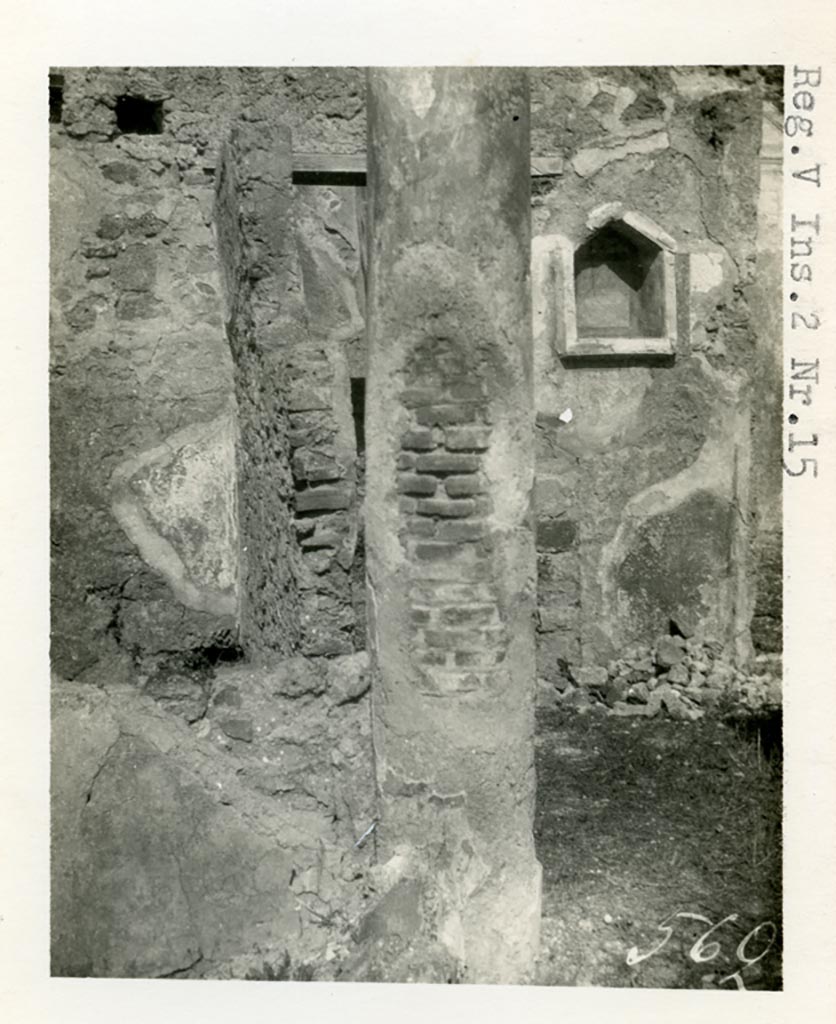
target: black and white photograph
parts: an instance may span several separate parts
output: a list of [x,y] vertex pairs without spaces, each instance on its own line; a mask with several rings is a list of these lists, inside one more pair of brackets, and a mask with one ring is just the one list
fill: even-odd
[[[616,1021],[620,1000],[677,989],[684,1008],[762,1005],[760,1020],[789,1020],[802,920],[832,915],[833,881],[800,901],[794,855],[832,856],[833,717],[815,673],[794,672],[791,595],[810,598],[797,566],[834,563],[811,516],[829,504],[832,380],[827,354],[829,285],[818,250],[828,238],[831,188],[821,115],[836,69],[786,55],[779,42],[772,60],[701,60],[607,61],[443,61],[61,61],[61,46],[41,69],[45,245],[40,376],[43,411],[44,583],[40,722],[44,984],[78,994],[118,980],[179,1004],[204,991],[282,995],[329,991],[333,1020],[345,992],[390,993],[393,1008],[449,986],[491,993],[535,991],[556,1020],[568,990],[608,992]],[[832,600],[823,593],[808,613],[825,651],[832,646]],[[784,708],[808,721],[805,745],[785,722]],[[695,1019],[673,1009],[654,1019]]]

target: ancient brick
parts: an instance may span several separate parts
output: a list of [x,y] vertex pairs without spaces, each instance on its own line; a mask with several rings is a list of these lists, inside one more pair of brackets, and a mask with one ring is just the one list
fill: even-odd
[[293,474],[299,480],[305,480],[315,482],[338,480],[344,476],[344,471],[334,458],[316,451],[302,450],[295,453],[293,459]]
[[577,537],[577,526],[574,520],[563,518],[557,519],[546,519],[537,521],[536,542],[538,550],[557,552],[566,551],[573,546]]
[[413,536],[426,538],[435,536],[437,525],[435,521],[428,518],[414,517],[407,520],[405,525],[408,533]]
[[440,540],[465,542],[481,540],[487,535],[487,524],[482,520],[461,522],[456,520],[438,524],[437,535]]
[[465,426],[449,427],[445,432],[445,438],[446,446],[452,450],[486,450],[489,445],[490,431],[487,427],[469,425]]
[[398,457],[397,464],[397,470],[410,470],[414,468],[415,464],[415,455],[409,452],[401,452]]
[[301,542],[301,546],[307,549],[336,548],[339,544],[341,540],[340,535],[333,531],[328,530],[324,531],[317,531],[314,535],[304,538]]
[[484,399],[485,395],[485,390],[484,385],[480,383],[476,384],[468,381],[452,381],[447,383],[444,394],[453,404],[468,402],[477,402]]
[[472,475],[468,476],[451,476],[446,478],[444,483],[447,494],[451,497],[465,497],[475,495],[481,493],[484,488],[482,483],[478,477]]
[[401,515],[413,515],[417,510],[417,500],[410,497],[400,497],[398,503],[398,510]]
[[401,447],[408,450],[423,451],[431,451],[435,446],[431,430],[425,429],[418,429],[405,432],[402,436],[401,441]]
[[454,654],[454,662],[456,666],[463,667],[479,668],[483,669],[492,668],[501,663],[504,658],[504,651],[465,651],[457,650]]
[[294,391],[289,400],[288,407],[290,412],[300,413],[304,412],[330,410],[332,403],[331,388],[303,388]]
[[415,587],[415,592],[425,603],[445,603],[452,604],[456,603],[491,602],[494,596],[491,586],[485,583],[463,583],[434,581],[418,583]]
[[404,390],[401,396],[401,400],[406,407],[411,408],[430,404],[437,399],[438,395],[437,389],[432,387],[412,387]]
[[430,406],[419,407],[416,411],[416,418],[419,424],[426,426],[444,426],[452,424],[459,424],[471,422],[474,417],[474,412],[471,404],[456,405],[439,404]]
[[457,651],[480,651],[497,642],[501,635],[502,631],[501,627],[488,627],[477,629],[427,629],[424,634],[425,641],[429,647]]
[[347,490],[325,486],[310,488],[296,494],[296,508],[298,512],[346,509],[350,508],[350,497]]
[[433,473],[437,475],[458,474],[465,474],[475,472],[479,467],[479,458],[474,455],[458,453],[439,452],[419,455],[416,461],[416,467],[419,472]]
[[441,609],[441,621],[444,625],[457,626],[485,626],[490,624],[494,621],[497,614],[496,606],[485,604],[474,604],[470,605],[462,605]]
[[398,492],[402,494],[427,496],[435,494],[437,486],[437,479],[431,476],[424,476],[413,474],[401,474],[398,478]]
[[447,662],[447,655],[445,652],[436,650],[422,650],[420,653],[420,660],[422,664],[430,666],[445,666]]
[[468,498],[459,500],[442,498],[436,499],[419,499],[417,503],[417,511],[419,515],[436,516],[447,518],[464,518],[471,515],[474,510],[474,502]]
[[449,559],[455,554],[457,549],[455,544],[426,542],[417,544],[415,550],[415,556],[419,559],[425,561],[436,561]]
[[419,625],[423,625],[429,623],[431,620],[431,609],[423,607],[412,607],[410,611],[410,618],[413,623]]

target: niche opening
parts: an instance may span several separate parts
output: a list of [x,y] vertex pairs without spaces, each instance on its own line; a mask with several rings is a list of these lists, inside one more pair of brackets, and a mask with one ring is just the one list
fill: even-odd
[[535,286],[546,287],[550,274],[544,260],[551,260],[555,290],[553,301],[556,346],[561,357],[596,358],[643,356],[669,357],[675,354],[677,327],[674,239],[642,214],[624,210],[620,203],[611,203],[591,213],[587,221],[588,233],[576,241],[557,234],[537,257],[539,265],[535,274]]

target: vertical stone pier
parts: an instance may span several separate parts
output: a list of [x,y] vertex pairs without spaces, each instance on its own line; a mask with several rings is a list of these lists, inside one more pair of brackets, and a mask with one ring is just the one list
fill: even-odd
[[531,522],[534,444],[530,294],[529,98],[526,74],[514,69],[372,69],[368,89],[371,248],[370,259],[366,533],[375,752],[381,803],[380,854],[420,883],[423,932],[442,943],[465,967],[467,982],[523,981],[538,949],[541,873],[533,843],[534,624],[535,554]]

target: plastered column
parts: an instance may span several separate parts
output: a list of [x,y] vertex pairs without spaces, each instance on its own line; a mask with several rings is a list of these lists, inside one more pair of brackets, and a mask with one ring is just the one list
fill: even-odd
[[395,858],[400,871],[422,880],[422,927],[465,964],[467,981],[522,981],[538,950],[541,874],[533,846],[534,772],[533,762],[535,553],[531,524],[533,469],[533,406],[530,295],[529,101],[526,75],[519,70],[481,69],[383,69],[370,71],[368,92],[371,247],[370,260],[366,532],[376,768],[381,802],[380,859]]

